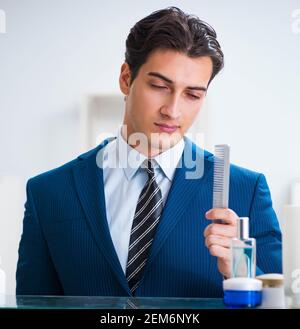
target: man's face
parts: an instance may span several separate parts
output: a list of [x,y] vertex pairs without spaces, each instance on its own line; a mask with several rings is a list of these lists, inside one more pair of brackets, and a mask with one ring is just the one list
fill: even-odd
[[127,126],[127,137],[134,133],[142,133],[146,135],[148,142],[149,151],[152,156],[162,152],[177,143],[183,136],[192,124],[201,108],[205,97],[208,84],[212,73],[212,60],[208,57],[191,58],[184,54],[171,50],[157,50],[148,57],[146,62],[141,66],[137,75],[132,84],[130,86],[130,70],[127,62],[122,65],[120,76],[120,87],[122,91],[126,96],[126,104],[123,124]]

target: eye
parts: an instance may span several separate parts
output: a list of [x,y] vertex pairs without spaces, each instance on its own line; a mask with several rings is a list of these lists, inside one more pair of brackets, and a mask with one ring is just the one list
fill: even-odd
[[167,89],[167,87],[165,86],[159,85],[151,84],[152,87],[159,89]]
[[191,98],[195,100],[198,100],[202,97],[198,96],[197,96],[193,94],[188,93],[187,95]]

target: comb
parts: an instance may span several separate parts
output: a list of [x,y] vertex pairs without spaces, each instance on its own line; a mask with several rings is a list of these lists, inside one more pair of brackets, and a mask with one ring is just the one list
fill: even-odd
[[[228,208],[229,193],[230,159],[230,147],[224,143],[219,145],[215,145],[215,155],[214,166],[213,189],[213,208]],[[223,223],[222,219],[214,222]]]

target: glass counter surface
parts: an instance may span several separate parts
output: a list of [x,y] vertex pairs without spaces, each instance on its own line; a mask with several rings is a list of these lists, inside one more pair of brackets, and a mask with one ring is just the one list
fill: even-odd
[[130,309],[183,309],[224,309],[225,307],[221,298],[180,298],[158,297],[139,297],[135,298],[131,297],[83,296],[18,296],[7,295],[3,296],[0,296],[0,308],[5,309]]

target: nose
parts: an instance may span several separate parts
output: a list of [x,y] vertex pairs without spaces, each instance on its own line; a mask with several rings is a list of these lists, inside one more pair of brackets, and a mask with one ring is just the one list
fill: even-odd
[[175,120],[179,118],[180,118],[181,113],[179,101],[180,101],[178,96],[174,95],[175,96],[170,96],[165,102],[163,106],[161,107],[160,111],[162,115],[169,118],[170,119]]

